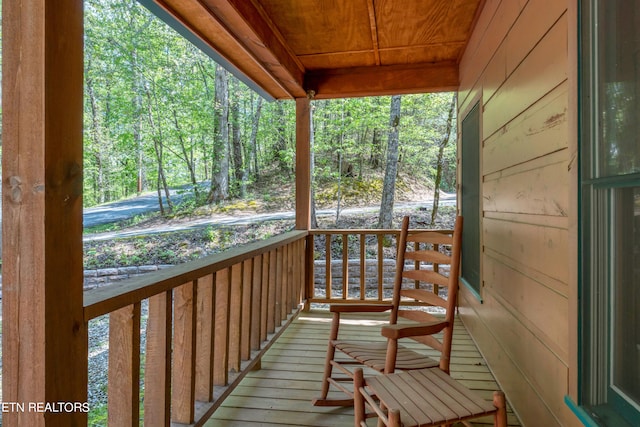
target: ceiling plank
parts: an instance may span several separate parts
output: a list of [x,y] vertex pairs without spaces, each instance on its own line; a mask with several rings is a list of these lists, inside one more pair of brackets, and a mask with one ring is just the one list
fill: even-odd
[[315,91],[315,99],[326,99],[346,97],[376,96],[385,95],[450,91],[457,90],[459,84],[458,65],[454,62],[433,64],[431,63],[394,66],[364,67],[327,70],[318,70],[308,72],[305,78],[305,89]]

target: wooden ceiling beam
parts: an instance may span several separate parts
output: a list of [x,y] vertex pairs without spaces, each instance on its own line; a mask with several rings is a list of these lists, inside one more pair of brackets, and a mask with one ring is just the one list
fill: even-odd
[[315,91],[315,99],[323,99],[401,94],[449,91],[457,90],[459,85],[458,65],[453,62],[447,63],[429,63],[395,66],[364,67],[309,71],[305,78],[305,89]]
[[207,6],[217,20],[233,35],[237,42],[257,60],[267,72],[284,85],[288,93],[293,97],[303,97],[304,67],[287,43],[282,35],[258,2],[254,0],[200,0]]

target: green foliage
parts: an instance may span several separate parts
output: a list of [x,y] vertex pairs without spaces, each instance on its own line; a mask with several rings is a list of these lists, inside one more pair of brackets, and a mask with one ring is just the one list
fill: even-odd
[[[174,186],[190,182],[207,182],[218,168],[220,147],[233,141],[220,141],[215,118],[223,107],[215,103],[216,63],[133,0],[85,0],[85,155],[84,204],[88,206],[114,200],[158,187],[160,165],[164,169],[168,186]],[[313,101],[314,155],[314,184],[318,195],[324,186],[330,187],[326,195],[318,197],[349,198],[351,189],[363,184],[368,192],[385,169],[390,97]],[[230,120],[230,126],[238,130],[242,160],[231,162],[229,171],[230,187],[235,195],[250,184],[259,184],[265,170],[276,170],[284,183],[291,184],[295,175],[295,102],[279,101],[261,104],[261,115],[257,115],[259,96],[232,76],[229,86],[229,102],[237,113]],[[400,125],[400,158],[398,173],[429,183],[434,180],[438,147],[444,136],[450,93],[403,95]],[[452,143],[444,150],[445,163],[442,187],[445,191],[455,191],[456,144]],[[174,214],[185,215],[207,202],[207,184],[192,191],[194,196],[175,209]]]

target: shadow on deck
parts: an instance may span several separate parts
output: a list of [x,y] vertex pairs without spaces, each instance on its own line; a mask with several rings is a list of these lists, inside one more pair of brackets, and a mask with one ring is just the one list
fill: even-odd
[[[319,393],[331,319],[329,312],[324,309],[301,313],[265,354],[262,360],[261,369],[250,372],[217,410],[205,425],[210,427],[261,426],[269,427],[314,426],[339,427],[353,426],[353,408],[314,407],[311,402]],[[478,391],[488,400],[498,387],[485,362],[461,321],[456,319],[452,351],[451,375],[468,387]],[[361,316],[342,320],[340,338],[351,339],[382,340],[379,330],[380,324],[386,323],[386,317],[367,315],[366,319]],[[520,426],[519,422],[509,407],[508,426]],[[493,425],[492,419],[475,421],[473,425]]]

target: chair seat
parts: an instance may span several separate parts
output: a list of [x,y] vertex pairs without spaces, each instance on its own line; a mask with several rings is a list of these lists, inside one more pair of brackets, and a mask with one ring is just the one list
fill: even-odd
[[470,390],[439,369],[423,369],[387,375],[382,375],[366,378],[367,391],[370,395],[374,395],[388,408],[394,408],[399,410],[403,426],[407,427],[414,426],[425,427],[446,424],[496,413],[497,409],[492,403],[485,400],[475,392]]
[[[356,342],[335,340],[333,343],[335,347],[344,353],[362,364],[380,372],[384,371],[387,349],[387,342],[375,343],[360,343]],[[439,361],[433,359],[405,347],[399,346],[395,366],[396,370],[409,370],[429,368],[439,366]]]

